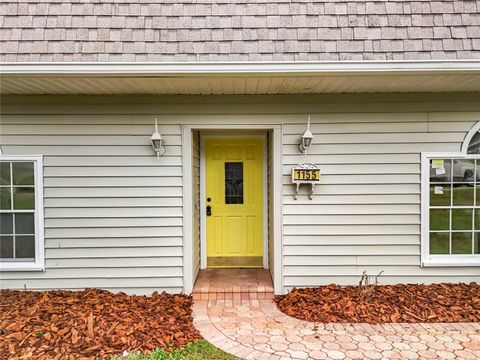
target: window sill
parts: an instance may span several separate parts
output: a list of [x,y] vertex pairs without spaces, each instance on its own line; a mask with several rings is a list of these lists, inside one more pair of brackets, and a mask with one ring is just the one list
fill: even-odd
[[449,256],[439,256],[429,257],[422,261],[422,267],[465,267],[480,266],[480,256],[473,256],[451,255]]
[[0,262],[0,271],[4,272],[11,271],[44,271],[45,269],[43,264],[39,263],[34,263],[28,262],[30,263],[22,262],[9,263],[7,262]]

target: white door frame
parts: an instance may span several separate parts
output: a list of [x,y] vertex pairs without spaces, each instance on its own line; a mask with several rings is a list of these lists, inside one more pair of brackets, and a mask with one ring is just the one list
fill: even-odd
[[[282,125],[244,125],[200,124],[198,125],[182,125],[182,134],[183,194],[183,210],[184,230],[183,255],[184,293],[192,293],[195,277],[193,263],[194,259],[193,250],[193,220],[194,216],[193,205],[192,165],[193,145],[193,131],[223,130],[227,131],[232,130],[269,130],[273,131],[272,142],[272,175],[273,194],[271,206],[273,210],[273,223],[271,236],[273,240],[273,281],[275,294],[283,294],[283,263],[282,252],[283,247],[282,224],[282,198],[283,194],[282,187]],[[268,257],[268,222],[264,221],[265,234],[267,241],[264,259]],[[202,268],[205,264],[206,260],[205,248],[201,253]],[[200,212],[205,208],[204,201],[201,194]],[[267,200],[267,189],[264,189],[264,205]],[[267,158],[263,160],[266,167]],[[205,228],[201,223],[203,233]],[[264,208],[268,213],[268,206]],[[200,177],[204,175],[201,170]],[[202,140],[200,146],[202,147]]]
[[268,270],[268,255],[268,188],[267,141],[267,133],[262,134],[257,132],[246,133],[240,132],[237,134],[233,134],[230,132],[220,132],[202,132],[200,135],[200,228],[200,247],[201,251],[200,268],[203,269],[207,268],[207,256],[206,252],[207,246],[206,223],[206,213],[201,209],[206,209],[206,183],[205,146],[205,139],[210,138],[226,138],[230,137],[261,138],[264,140],[263,149],[263,160],[262,164],[263,180],[263,212],[262,216],[263,224],[263,268]]

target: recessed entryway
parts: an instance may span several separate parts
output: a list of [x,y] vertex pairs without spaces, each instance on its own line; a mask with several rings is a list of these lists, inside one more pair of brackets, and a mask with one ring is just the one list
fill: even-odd
[[[282,234],[281,230],[282,208],[281,125],[212,125],[184,125],[182,138],[183,148],[182,160],[183,164],[184,213],[184,292],[189,293],[193,290],[193,286],[202,269],[213,268],[224,270],[235,268],[265,269],[273,280],[275,294],[283,294],[281,259]],[[210,178],[210,185],[206,184]]]

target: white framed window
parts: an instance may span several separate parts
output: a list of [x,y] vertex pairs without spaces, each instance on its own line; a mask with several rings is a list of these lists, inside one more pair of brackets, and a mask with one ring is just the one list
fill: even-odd
[[480,266],[480,121],[470,131],[466,136],[460,152],[454,153],[422,153],[422,235],[422,266]]
[[21,271],[44,270],[43,188],[42,156],[22,156],[0,155],[0,270],[7,271]]

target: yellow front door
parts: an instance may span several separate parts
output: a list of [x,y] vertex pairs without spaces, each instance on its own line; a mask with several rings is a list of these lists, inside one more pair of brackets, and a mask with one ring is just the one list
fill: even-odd
[[263,157],[264,141],[261,137],[253,138],[205,138],[206,193],[206,217],[207,267],[261,267],[263,262]]

